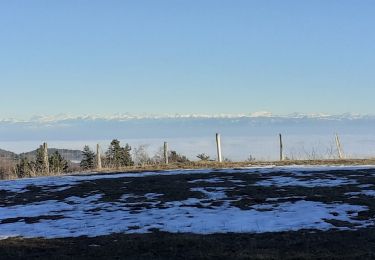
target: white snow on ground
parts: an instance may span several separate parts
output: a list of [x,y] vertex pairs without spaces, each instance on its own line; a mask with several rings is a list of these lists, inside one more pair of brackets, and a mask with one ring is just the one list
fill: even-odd
[[152,193],[148,193],[144,195],[145,198],[149,200],[157,199],[159,197],[163,196],[163,194]]
[[244,183],[244,181],[240,180],[234,180],[230,177],[232,176],[228,176],[224,179],[225,178],[216,178],[202,179],[198,179],[187,182],[190,183],[223,183],[227,181],[234,183]]
[[363,195],[373,197],[375,197],[375,190],[363,190],[359,192],[351,192],[345,193],[345,195],[354,196]]
[[361,184],[363,185],[358,185],[359,188],[369,188],[375,186],[372,184]]
[[[368,210],[367,206],[351,205],[344,203],[326,203],[306,200],[302,197],[292,197],[299,200],[292,202],[278,202],[277,198],[268,198],[267,203],[254,205],[246,210],[231,206],[226,192],[233,187],[193,187],[190,191],[199,192],[202,196],[179,201],[159,202],[163,194],[147,193],[141,196],[125,192],[119,200],[111,202],[101,200],[103,196],[99,191],[92,191],[98,193],[87,197],[72,196],[60,201],[54,200],[49,200],[7,207],[0,207],[0,238],[15,237],[39,237],[50,238],[88,236],[92,237],[114,233],[146,233],[156,229],[169,232],[189,232],[201,234],[236,232],[275,232],[306,229],[328,230],[332,228],[349,229],[345,227],[335,227],[325,220],[334,220],[350,222],[354,225],[353,229],[369,226],[374,224],[373,220],[359,220],[355,218],[359,212]],[[334,170],[350,170],[369,169],[369,167],[313,167],[294,167],[250,168],[215,170],[189,170],[137,173],[131,173],[100,175],[88,175],[38,178],[9,181],[0,181],[0,190],[17,192],[21,193],[27,191],[27,186],[32,185],[56,192],[62,191],[83,181],[94,181],[100,179],[111,179],[127,177],[138,177],[162,175],[217,173],[254,173],[258,174],[279,172],[290,173],[291,177],[279,176],[273,176],[256,184],[266,186],[274,185],[279,186],[330,187],[357,183],[346,178],[325,178],[306,180],[295,178],[306,172]],[[222,178],[207,178],[192,183],[201,184],[221,183]],[[220,206],[211,206],[211,202],[222,202]],[[364,190],[369,197],[374,191]],[[39,218],[30,222],[26,218]],[[135,210],[131,207],[141,205]],[[231,200],[236,200],[242,197],[238,197]],[[47,219],[52,217],[56,219]],[[286,199],[291,197],[280,198]]]
[[231,173],[247,173],[251,174],[258,173],[263,174],[279,172],[289,173],[296,176],[310,176],[309,172],[332,171],[338,170],[343,171],[360,170],[375,169],[375,167],[370,165],[366,166],[300,166],[297,165],[293,166],[269,166],[247,167],[232,169],[198,169],[176,170],[169,170],[157,172],[127,173],[105,174],[83,174],[59,176],[30,178],[24,179],[5,181],[0,181],[0,190],[15,192],[27,192],[27,186],[32,185],[49,189],[52,187],[56,188],[56,191],[67,189],[71,186],[83,181],[93,181],[103,179],[109,179],[129,177],[135,177],[158,176],[162,175],[164,176],[186,174]]
[[301,199],[305,199],[307,197],[305,196],[288,196],[290,197],[285,197],[271,198],[267,198],[266,201],[269,202],[276,202],[282,200],[298,199],[301,200]]
[[221,183],[225,182],[225,180],[221,178],[210,178],[208,179],[198,179],[187,182],[190,183],[198,183],[202,182],[209,183]]
[[278,176],[274,176],[270,178],[269,179],[257,182],[255,185],[268,187],[273,186],[280,187],[291,186],[314,187],[331,187],[343,185],[353,184],[357,184],[358,183],[354,180],[350,180],[346,178],[325,179],[311,179],[303,180],[291,177]]
[[[349,166],[347,165],[297,165],[279,166],[272,165],[268,166],[260,166],[246,167],[235,169],[227,169],[224,171],[229,172],[236,173],[239,169],[242,172],[248,172],[250,171],[254,173],[256,172],[263,173],[268,173],[281,172],[290,173],[298,176],[302,173],[318,172],[337,171],[355,171],[362,170],[375,169],[374,165]],[[309,175],[303,175],[308,177]]]
[[0,224],[0,238],[21,236],[26,237],[39,237],[50,238],[88,236],[92,237],[114,233],[146,233],[155,228],[169,232],[190,232],[200,234],[235,232],[276,232],[292,230],[309,229],[327,230],[334,227],[323,219],[347,221],[354,224],[357,228],[372,225],[371,221],[361,221],[352,219],[361,211],[367,210],[366,206],[360,206],[345,204],[330,204],[301,200],[293,203],[289,202],[277,204],[271,204],[255,205],[253,209],[245,210],[229,206],[225,202],[224,206],[213,208],[201,208],[190,206],[200,202],[197,198],[190,201],[182,201],[170,202],[166,204],[167,208],[161,209],[154,207],[150,209],[133,212],[123,203],[116,202],[109,203],[99,202],[100,194],[84,198],[71,197],[63,201],[47,201],[11,207],[0,208],[0,219],[45,216],[62,216],[61,219],[50,220],[46,219],[36,223],[28,224],[21,220],[15,223]]
[[192,188],[191,191],[194,191],[204,193],[202,194],[206,195],[207,199],[217,200],[221,199],[226,198],[225,190],[228,190],[228,188],[218,187],[211,187],[209,188]]

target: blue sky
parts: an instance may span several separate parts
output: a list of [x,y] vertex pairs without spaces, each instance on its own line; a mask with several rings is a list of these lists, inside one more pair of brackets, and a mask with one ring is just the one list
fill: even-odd
[[371,0],[293,0],[235,0],[136,0],[132,1],[118,0],[97,1],[93,0],[2,0],[0,4],[0,104],[1,118],[8,117],[24,118],[42,114],[56,114],[65,113],[74,115],[89,114],[139,113],[158,114],[193,113],[245,113],[264,110],[278,114],[319,112],[337,114],[348,112],[366,114],[373,114],[375,91],[375,2]]

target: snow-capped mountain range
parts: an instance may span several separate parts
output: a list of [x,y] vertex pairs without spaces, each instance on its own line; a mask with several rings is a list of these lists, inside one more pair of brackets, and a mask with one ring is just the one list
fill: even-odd
[[375,119],[375,115],[369,115],[349,113],[334,115],[322,113],[313,113],[309,114],[303,113],[295,113],[283,115],[274,114],[267,111],[258,111],[258,112],[235,114],[158,114],[132,114],[128,113],[108,115],[79,115],[81,116],[67,114],[49,115],[39,115],[26,119],[4,118],[0,118],[0,123],[53,123],[65,121],[93,121],[98,120],[115,121],[138,120],[151,119],[155,120],[160,119],[235,119],[246,118],[253,119],[258,118],[303,119],[313,119],[336,120],[342,120],[346,119],[350,120],[357,119]]

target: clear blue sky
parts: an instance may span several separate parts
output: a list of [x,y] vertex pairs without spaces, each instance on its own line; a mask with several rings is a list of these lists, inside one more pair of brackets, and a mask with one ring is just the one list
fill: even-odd
[[369,0],[213,0],[63,0],[1,0],[0,5],[0,117],[29,117],[33,115],[66,113],[76,115],[126,113],[245,113],[264,110],[277,114],[322,112],[336,114],[347,112],[374,114],[375,89],[375,0]]

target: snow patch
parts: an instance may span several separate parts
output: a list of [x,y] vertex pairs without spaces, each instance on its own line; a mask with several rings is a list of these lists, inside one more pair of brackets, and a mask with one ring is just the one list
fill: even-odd
[[291,177],[278,176],[274,176],[266,180],[260,181],[259,181],[253,185],[260,186],[269,187],[274,186],[278,187],[293,186],[299,186],[312,188],[313,187],[333,187],[337,186],[353,184],[357,184],[358,183],[354,180],[350,180],[346,178],[325,179],[311,179],[303,180]]
[[352,196],[364,195],[366,196],[375,197],[375,191],[373,190],[363,190],[359,192],[349,192],[345,193],[345,195]]
[[233,169],[197,169],[175,170],[169,170],[157,172],[127,173],[101,174],[83,174],[32,178],[4,181],[0,181],[0,190],[11,192],[23,193],[28,191],[27,186],[31,186],[42,187],[46,189],[56,189],[55,191],[65,190],[83,181],[92,181],[104,179],[111,179],[131,177],[136,178],[151,176],[161,176],[199,174],[207,174],[211,173],[220,174],[242,174],[246,173],[251,174],[262,174],[282,172],[292,174],[296,176],[308,176],[313,172],[344,171],[375,169],[375,167],[370,165],[366,166],[296,166],[272,166],[267,166],[245,167]]
[[[72,197],[63,202],[49,201],[13,207],[1,208],[0,221],[8,218],[64,215],[63,218],[53,220],[43,219],[35,223],[27,224],[23,221],[1,224],[0,233],[0,238],[15,237],[35,237],[54,238],[87,236],[92,237],[114,233],[147,233],[154,229],[173,233],[182,232],[201,234],[236,232],[249,232],[254,233],[287,231],[291,230],[310,229],[328,230],[335,227],[324,220],[335,220],[346,221],[354,224],[356,228],[364,227],[374,224],[370,221],[356,220],[358,212],[367,210],[367,207],[347,204],[328,204],[317,202],[301,200],[293,203],[289,202],[276,204],[267,204],[257,205],[248,211],[226,205],[212,208],[199,208],[191,206],[186,202],[183,208],[180,201],[166,203],[167,208],[153,208],[132,212],[125,204],[97,202],[101,195],[96,195],[84,198]],[[191,199],[190,204],[201,201],[197,199]],[[69,202],[75,202],[71,206]]]

